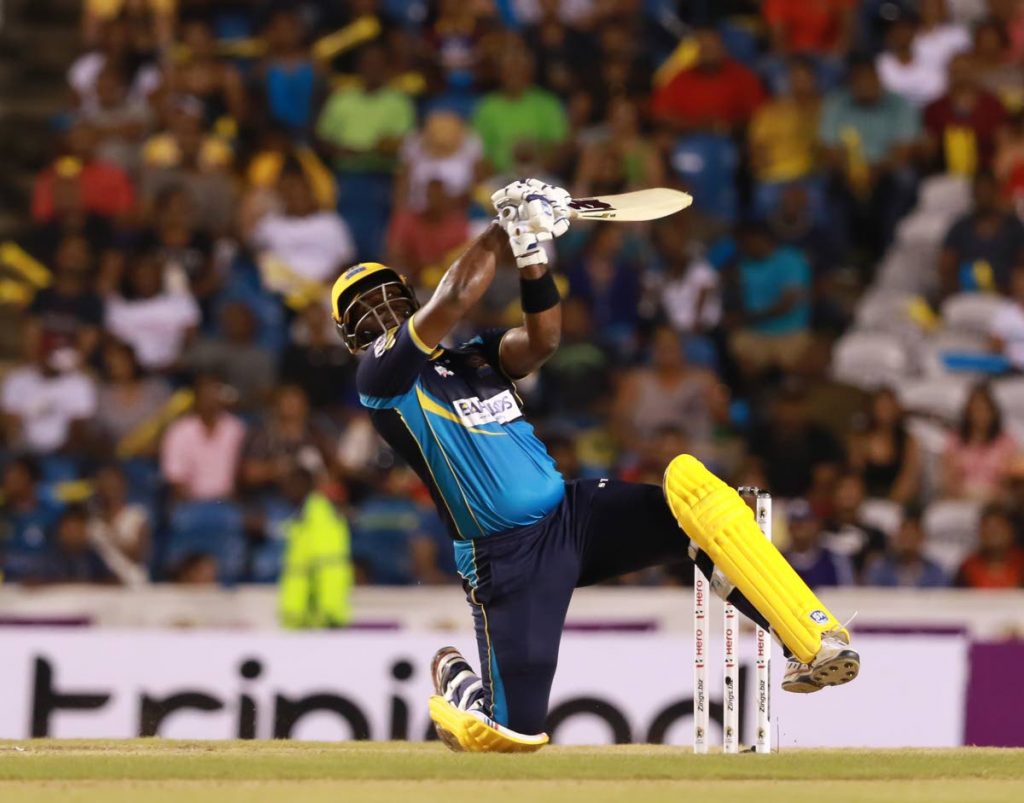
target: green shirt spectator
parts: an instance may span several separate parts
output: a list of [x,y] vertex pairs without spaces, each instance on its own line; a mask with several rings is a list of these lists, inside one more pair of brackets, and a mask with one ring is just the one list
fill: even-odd
[[474,113],[473,125],[483,143],[485,156],[495,171],[501,174],[513,168],[516,145],[527,141],[546,149],[562,144],[568,136],[568,124],[565,111],[559,99],[553,94],[532,84],[533,66],[528,55],[513,50],[503,58],[501,66],[502,82],[501,89],[488,94],[479,102]]
[[368,48],[360,60],[360,85],[341,88],[335,91],[326,102],[317,123],[317,134],[334,153],[334,164],[338,170],[390,172],[396,164],[398,148],[403,137],[413,129],[415,124],[414,105],[406,93],[387,85],[387,64],[385,52],[379,48]]

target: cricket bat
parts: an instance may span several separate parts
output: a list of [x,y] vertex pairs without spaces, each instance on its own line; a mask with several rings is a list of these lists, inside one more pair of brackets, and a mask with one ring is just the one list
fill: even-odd
[[684,192],[667,188],[654,188],[622,194],[573,199],[569,205],[573,219],[602,220],[620,222],[633,222],[654,220],[673,214],[690,206],[693,201],[692,196]]

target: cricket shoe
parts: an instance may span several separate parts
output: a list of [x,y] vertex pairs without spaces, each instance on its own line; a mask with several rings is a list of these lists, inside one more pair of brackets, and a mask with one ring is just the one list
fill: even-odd
[[[432,659],[431,674],[436,695],[440,696],[454,708],[467,711],[483,709],[483,693],[481,680],[473,671],[469,663],[454,646],[440,648]],[[435,729],[440,739],[452,750],[460,753],[464,749],[455,735],[435,720]]]
[[431,718],[446,744],[454,750],[468,752],[531,753],[540,749],[550,741],[547,733],[531,734],[519,733],[493,720],[480,710],[463,711],[454,707],[440,695],[433,695],[429,700],[429,709]]
[[842,685],[851,681],[857,677],[860,667],[860,655],[849,647],[849,636],[843,631],[833,630],[822,634],[820,650],[809,665],[792,658],[788,660],[782,683],[782,689],[789,692],[806,694],[818,691],[828,686]]

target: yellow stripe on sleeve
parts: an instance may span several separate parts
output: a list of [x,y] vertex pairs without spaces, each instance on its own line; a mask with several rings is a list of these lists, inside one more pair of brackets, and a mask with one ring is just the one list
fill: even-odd
[[414,325],[414,320],[415,316],[411,316],[408,322],[408,331],[410,336],[416,347],[424,353],[430,355],[434,353],[435,349],[425,344],[416,331]]

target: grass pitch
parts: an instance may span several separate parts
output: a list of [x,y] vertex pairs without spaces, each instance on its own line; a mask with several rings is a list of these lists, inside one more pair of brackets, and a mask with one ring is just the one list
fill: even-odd
[[977,749],[935,750],[791,750],[769,756],[693,756],[688,749],[656,746],[550,747],[534,755],[453,755],[437,744],[386,743],[184,742],[151,739],[127,741],[44,741],[0,742],[0,802],[15,803],[254,803],[285,801],[289,803],[429,803],[479,799],[531,803],[606,803],[719,800],[735,803],[806,800],[834,803],[865,801],[998,803],[1024,800],[1024,750]]

